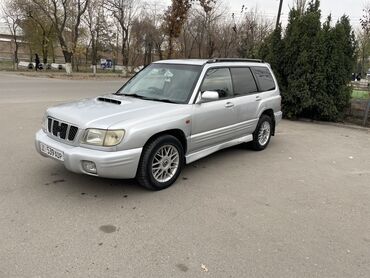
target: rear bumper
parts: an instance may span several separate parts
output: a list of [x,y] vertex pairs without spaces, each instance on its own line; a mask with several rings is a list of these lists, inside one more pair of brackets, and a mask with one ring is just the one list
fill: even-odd
[[[112,152],[108,152],[97,150],[93,150],[85,148],[72,146],[58,142],[50,138],[41,129],[36,135],[35,143],[36,149],[42,156],[49,157],[40,150],[40,142],[56,149],[64,153],[64,161],[59,161],[69,170],[73,172],[109,178],[126,179],[135,178],[142,150],[142,148],[139,148],[121,151]],[[84,170],[82,166],[82,160],[92,161],[96,164],[97,174],[92,174]]]
[[275,118],[275,125],[277,125],[282,119],[282,113],[280,110],[279,112],[275,112],[274,114]]

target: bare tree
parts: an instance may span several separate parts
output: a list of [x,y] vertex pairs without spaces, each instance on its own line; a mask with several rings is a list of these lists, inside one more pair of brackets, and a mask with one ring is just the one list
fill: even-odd
[[148,17],[139,18],[134,21],[132,26],[131,39],[132,39],[131,43],[134,50],[131,61],[132,65],[136,65],[137,63],[146,65],[150,64],[153,60],[153,51],[155,47],[155,42],[156,28],[152,20]]
[[87,12],[85,16],[85,20],[89,30],[90,37],[90,41],[89,45],[91,45],[91,62],[93,70],[93,74],[96,74],[99,44],[101,35],[103,31],[105,21],[104,16],[104,9],[103,5],[105,0],[91,0],[87,7]]
[[254,58],[258,56],[258,52],[259,48],[263,42],[272,31],[272,22],[262,17],[259,13],[257,8],[253,8],[255,9],[244,11],[241,23],[240,25],[235,27],[235,31],[236,31],[239,38],[239,44],[238,48],[239,56],[244,57],[250,58]]
[[10,32],[12,39],[11,44],[13,44],[13,50],[14,48],[13,55],[13,65],[14,70],[18,70],[18,54],[19,46],[20,44],[19,39],[21,32],[20,23],[21,25],[21,14],[19,10],[18,5],[16,5],[16,2],[8,0],[1,6],[3,13],[3,18]]
[[221,3],[215,0],[200,0],[192,5],[192,9],[190,10],[188,19],[183,28],[182,41],[182,49],[184,53],[184,57],[190,58],[191,57],[203,58],[213,57],[217,47],[216,42],[218,39],[217,34],[220,27],[219,21],[221,21],[223,12],[221,8]]
[[167,57],[168,59],[172,58],[173,50],[173,43],[174,39],[179,37],[181,33],[182,28],[187,18],[189,9],[191,8],[190,0],[172,0],[172,4],[166,9],[164,16],[163,28],[165,32],[168,37],[168,50]]
[[[72,60],[73,54],[76,49],[79,36],[79,30],[82,18],[82,16],[86,11],[89,0],[47,0],[49,1],[41,0],[30,0],[36,4],[43,13],[49,18],[50,22],[54,25],[60,45],[62,50],[66,65],[66,70],[67,74],[72,74]],[[66,33],[70,34],[67,39]],[[69,27],[67,30],[67,23]]]
[[120,27],[121,35],[121,50],[123,66],[123,73],[127,75],[127,69],[129,58],[128,47],[127,43],[129,38],[129,31],[134,15],[136,11],[136,0],[106,0],[105,3],[106,8],[110,11],[118,23]]
[[43,62],[45,65],[48,61],[48,57],[49,49],[53,48],[53,41],[55,37],[55,29],[53,23],[49,21],[47,16],[42,13],[38,13],[38,6],[32,3],[19,0],[14,2],[16,2],[19,8],[22,13],[22,28],[25,34],[25,37],[30,45],[33,41],[37,41],[41,47],[41,50],[43,58]]
[[[256,57],[261,44],[272,29],[272,23],[259,15],[257,10],[248,10],[243,6],[239,15],[229,17],[227,7],[222,4],[221,0],[171,0],[171,5],[164,9],[157,2],[139,2],[139,0],[5,0],[10,3],[17,3],[23,13],[13,15],[21,17],[22,27],[33,51],[41,50],[46,63],[50,49],[55,60],[54,42],[58,41],[65,60],[67,73],[72,73],[72,64],[78,71],[78,65],[84,61],[86,66],[91,59],[92,68],[95,75],[99,57],[103,55],[113,57],[113,69],[117,60],[122,58],[123,70],[124,75],[129,72],[129,66],[146,65],[156,59],[178,57],[193,58],[230,57],[240,56],[245,57]],[[307,0],[294,0],[294,5],[304,7]],[[18,42],[19,36],[13,41]]]
[[155,28],[153,31],[152,36],[155,50],[160,60],[164,59],[163,52],[163,45],[165,41],[166,37],[164,27],[162,23],[163,23],[163,13],[158,11],[157,3],[155,3],[150,6],[145,6],[144,8],[147,12],[147,17],[150,18]]
[[214,25],[221,16],[222,14],[217,8],[216,4],[218,4],[219,3],[215,0],[199,0],[200,5],[202,8],[204,15],[203,13],[203,17],[206,39],[207,42],[206,47],[206,52],[207,58],[211,58],[212,57],[215,50],[214,32]]
[[238,44],[238,38],[237,33],[233,30],[234,24],[232,21],[225,20],[218,25],[215,32],[215,51],[216,55],[214,56],[223,57],[235,57],[237,54],[236,47]]

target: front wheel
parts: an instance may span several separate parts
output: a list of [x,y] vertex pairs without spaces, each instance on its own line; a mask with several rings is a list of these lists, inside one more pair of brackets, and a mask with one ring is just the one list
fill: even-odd
[[253,134],[253,140],[251,143],[252,148],[257,151],[260,151],[266,148],[269,143],[271,137],[272,125],[272,119],[267,115],[262,115],[260,118],[258,123],[256,129]]
[[172,185],[177,179],[180,174],[184,164],[184,151],[180,142],[176,137],[169,135],[165,135],[157,138],[144,147],[143,153],[140,161],[136,178],[139,184],[151,190],[162,190]]

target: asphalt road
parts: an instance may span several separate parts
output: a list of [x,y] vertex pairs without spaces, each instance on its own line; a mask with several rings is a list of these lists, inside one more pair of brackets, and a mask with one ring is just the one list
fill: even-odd
[[221,151],[186,167],[177,183],[169,189],[159,192],[150,192],[141,188],[132,180],[123,181],[97,178],[70,173],[55,161],[41,157],[34,149],[34,134],[40,127],[42,115],[46,107],[64,101],[92,96],[113,91],[121,85],[122,81],[75,81],[24,77],[0,73],[0,125],[1,129],[0,166],[0,277],[227,277],[370,277],[370,132],[310,123],[283,121],[267,149],[261,153],[246,150],[240,146]]

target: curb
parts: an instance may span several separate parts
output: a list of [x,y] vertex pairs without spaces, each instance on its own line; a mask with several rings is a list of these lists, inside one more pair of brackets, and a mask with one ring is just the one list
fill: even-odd
[[297,119],[297,121],[311,123],[322,125],[326,125],[331,126],[343,128],[348,128],[350,129],[363,131],[370,132],[370,128],[368,127],[361,126],[347,123],[341,123],[329,122],[306,119],[303,119],[303,118],[301,119]]

